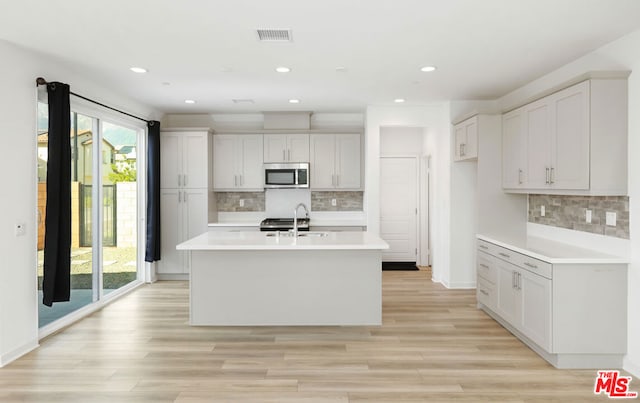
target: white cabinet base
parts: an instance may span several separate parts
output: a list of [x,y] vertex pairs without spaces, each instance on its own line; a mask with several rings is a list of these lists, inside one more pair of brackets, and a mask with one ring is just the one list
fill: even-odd
[[512,326],[499,315],[494,312],[482,303],[478,303],[477,307],[481,309],[535,352],[552,365],[557,368],[562,369],[592,369],[615,368],[622,368],[623,364],[623,359],[625,354],[583,354],[573,353],[553,354],[546,351]]
[[191,251],[190,296],[190,325],[241,326],[288,325],[381,325],[382,300],[381,293],[381,250],[299,250],[256,251],[248,250],[200,251]]

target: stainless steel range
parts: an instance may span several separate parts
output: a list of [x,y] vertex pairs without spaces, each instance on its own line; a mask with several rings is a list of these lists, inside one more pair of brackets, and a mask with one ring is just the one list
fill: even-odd
[[[286,231],[294,229],[294,218],[265,218],[260,224],[260,231]],[[297,221],[298,231],[309,231],[309,218],[298,218]]]

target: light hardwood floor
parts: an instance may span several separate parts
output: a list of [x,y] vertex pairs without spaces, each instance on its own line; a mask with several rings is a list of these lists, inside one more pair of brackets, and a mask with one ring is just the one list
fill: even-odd
[[595,370],[556,370],[475,306],[475,290],[449,290],[431,281],[429,270],[410,272],[383,272],[383,327],[189,327],[188,322],[188,284],[184,282],[161,282],[143,287],[61,332],[43,340],[40,348],[0,370],[0,401],[87,402],[193,402],[210,401],[301,402],[418,401],[489,402],[558,401],[562,402],[603,401],[606,397],[593,395]]

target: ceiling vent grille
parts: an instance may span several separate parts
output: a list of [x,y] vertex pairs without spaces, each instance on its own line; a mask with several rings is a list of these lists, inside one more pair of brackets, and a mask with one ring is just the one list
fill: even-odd
[[291,29],[257,29],[257,36],[260,41],[271,42],[291,42],[292,40]]

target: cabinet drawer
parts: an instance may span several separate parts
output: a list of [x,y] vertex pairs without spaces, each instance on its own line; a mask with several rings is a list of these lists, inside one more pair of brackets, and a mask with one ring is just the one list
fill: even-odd
[[497,254],[497,250],[499,247],[495,245],[485,241],[481,240],[477,240],[477,247],[478,251],[481,251],[488,254],[496,256],[495,255]]
[[477,300],[481,303],[493,310],[496,306],[497,300],[497,295],[495,291],[495,287],[491,284],[487,282],[482,278],[478,278],[477,287],[476,286],[477,294]]
[[484,252],[478,251],[477,256],[477,275],[481,278],[492,284],[496,284],[497,280],[497,268],[494,261],[492,256]]
[[526,270],[549,279],[553,278],[552,277],[552,266],[551,264],[528,256],[517,253],[515,253],[513,257],[513,263],[518,266]]

